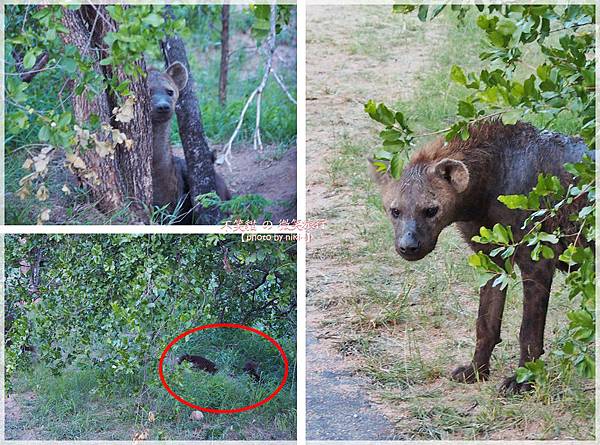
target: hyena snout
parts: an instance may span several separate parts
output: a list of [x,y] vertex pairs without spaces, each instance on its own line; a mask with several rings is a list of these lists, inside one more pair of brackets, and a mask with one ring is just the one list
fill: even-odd
[[408,221],[396,226],[395,248],[397,253],[405,259],[411,261],[420,260],[434,249],[436,242],[436,238],[430,236],[431,232],[429,228],[425,228],[423,223],[418,221]]
[[164,121],[170,119],[172,115],[174,110],[174,106],[172,102],[166,98],[153,96],[152,101],[152,116],[153,120]]
[[421,248],[421,243],[417,238],[415,233],[409,231],[405,233],[397,239],[396,244],[396,252],[404,257],[410,257],[414,256],[419,253],[419,251]]

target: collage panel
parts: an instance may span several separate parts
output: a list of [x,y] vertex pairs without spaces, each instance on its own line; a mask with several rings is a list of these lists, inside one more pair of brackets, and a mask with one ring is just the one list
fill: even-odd
[[101,234],[5,235],[5,392],[5,439],[29,442],[38,440],[83,441],[210,440],[287,441],[296,440],[297,384],[297,297],[296,242],[244,242],[239,235]]
[[47,5],[30,3],[5,5],[5,78],[6,82],[5,123],[5,222],[10,225],[198,224],[218,225],[225,221],[288,222],[297,219],[297,109],[297,13],[295,5],[242,4],[140,5],[115,4]]
[[595,436],[595,175],[595,5],[486,6],[444,5],[308,5],[306,12],[307,219],[327,219],[327,229],[317,233],[307,245],[306,427],[308,440],[414,441],[491,440],[593,440]]

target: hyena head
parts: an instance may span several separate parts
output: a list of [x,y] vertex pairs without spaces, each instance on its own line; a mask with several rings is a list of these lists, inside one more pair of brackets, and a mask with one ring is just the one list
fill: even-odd
[[153,69],[149,70],[148,75],[148,86],[150,91],[152,106],[151,118],[153,123],[163,123],[169,120],[172,116],[181,90],[186,86],[188,79],[188,72],[184,65],[179,62],[175,62],[169,66],[165,72]]
[[443,228],[454,222],[465,191],[469,183],[469,173],[464,163],[458,160],[446,158],[425,163],[409,163],[398,180],[392,178],[388,172],[381,172],[370,162],[371,174],[380,189],[385,210],[392,222],[395,233],[395,248],[398,254],[408,261],[420,260],[434,249],[439,235]]

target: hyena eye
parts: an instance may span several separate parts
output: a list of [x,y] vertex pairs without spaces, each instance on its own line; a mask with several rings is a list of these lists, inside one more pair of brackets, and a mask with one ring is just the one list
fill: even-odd
[[174,92],[174,90],[168,89],[167,88],[166,92],[169,96],[173,96]]
[[439,207],[435,206],[434,207],[430,207],[425,209],[424,212],[424,216],[427,218],[432,218],[438,213]]
[[391,214],[393,218],[397,219],[400,215],[400,213],[399,209],[395,208],[391,208],[390,211]]

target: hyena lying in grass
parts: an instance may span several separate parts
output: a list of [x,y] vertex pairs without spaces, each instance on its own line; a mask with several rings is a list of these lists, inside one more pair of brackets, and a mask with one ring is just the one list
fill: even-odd
[[[191,363],[194,368],[196,369],[205,371],[211,374],[215,374],[218,370],[216,364],[210,360],[198,355],[184,354],[177,359],[177,363],[180,364],[186,361]],[[258,371],[258,363],[252,360],[247,360],[244,365],[242,371],[252,377],[256,383],[260,381],[260,375]]]
[[[470,137],[466,142],[457,138],[446,144],[441,138],[417,151],[405,167],[400,178],[395,181],[387,172],[379,172],[371,164],[371,173],[380,188],[385,209],[391,220],[395,231],[395,247],[398,254],[408,261],[420,260],[434,249],[439,235],[443,228],[454,223],[474,251],[482,251],[488,254],[496,246],[472,242],[471,237],[478,235],[481,226],[490,227],[497,223],[511,226],[516,241],[520,240],[526,232],[520,228],[529,213],[519,210],[510,210],[497,199],[499,195],[528,194],[536,184],[539,173],[556,175],[566,188],[572,177],[564,170],[564,164],[579,162],[586,153],[592,155],[582,140],[552,132],[538,130],[528,123],[505,125],[496,120],[489,120],[470,127]],[[515,258],[521,272],[524,291],[522,320],[520,332],[520,366],[543,355],[544,330],[551,285],[555,269],[565,270],[567,265],[557,259],[568,244],[563,238],[560,243],[552,246],[555,252],[554,259],[531,260],[531,248],[523,246],[516,249]],[[452,380],[469,383],[488,378],[490,359],[494,346],[501,341],[500,334],[506,291],[492,285],[493,279],[480,289],[480,299],[476,330],[475,352],[471,363],[457,368],[452,373]],[[567,207],[563,207],[556,218],[548,219],[542,227],[545,232],[552,233],[558,226],[564,234],[578,233],[578,226],[569,220],[569,214],[588,204],[584,199]],[[530,385],[517,383],[514,375],[505,379],[501,388],[505,392],[514,393],[529,389]]]
[[[173,155],[169,140],[171,121],[180,92],[186,85],[188,80],[188,72],[184,65],[178,62],[174,62],[163,72],[153,69],[149,70],[147,80],[152,102],[152,109],[151,114],[153,134],[153,158],[152,167],[153,205],[161,207],[168,205],[169,212],[173,212],[180,201],[184,200],[180,213],[187,213],[188,217],[184,222],[191,222],[191,200],[189,196],[189,185],[185,160]],[[231,196],[223,178],[217,173],[215,177],[217,193],[222,200],[229,200]]]

